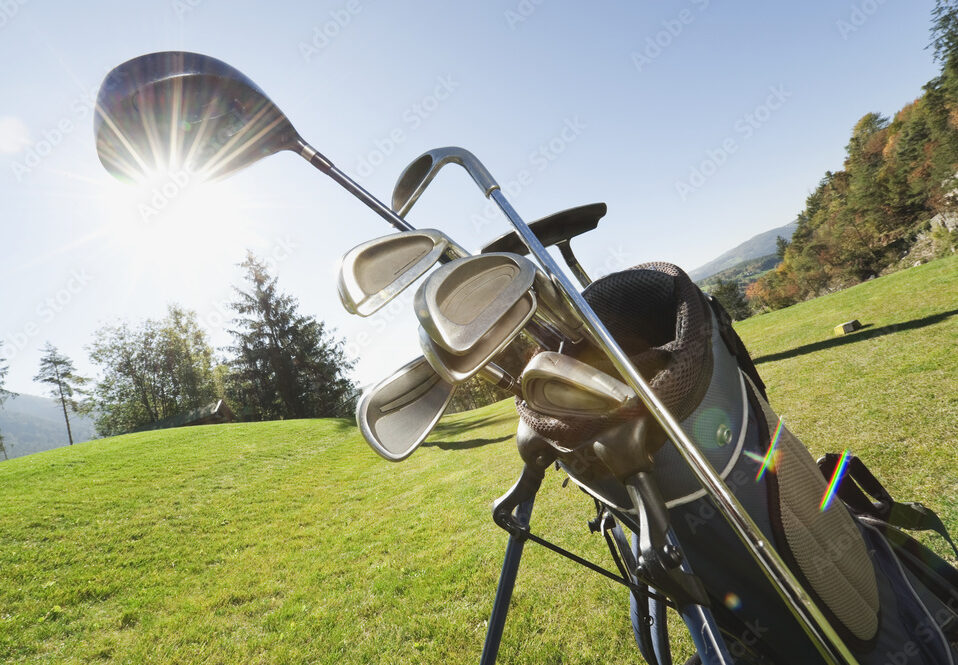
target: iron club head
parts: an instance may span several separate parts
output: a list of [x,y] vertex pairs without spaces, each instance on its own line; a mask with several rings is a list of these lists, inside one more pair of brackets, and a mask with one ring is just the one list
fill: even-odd
[[431,150],[423,154],[407,166],[398,179],[393,191],[392,206],[401,216],[405,216],[425,190],[441,168],[450,163],[456,163],[466,170],[486,196],[499,187],[492,175],[480,161],[470,151],[457,147],[445,147]]
[[364,392],[357,405],[357,421],[361,434],[374,451],[389,461],[400,461],[412,454],[426,438],[446,409],[456,389],[455,385],[441,379],[424,358],[419,357],[401,368],[381,382]]
[[544,352],[536,355],[527,365],[522,374],[521,381],[523,396],[528,405],[539,412],[561,418],[572,416],[601,416],[615,411],[635,402],[637,394],[626,384],[591,366],[569,356],[553,352]]
[[458,257],[462,254],[448,236],[437,230],[427,229],[387,235],[358,245],[344,255],[340,266],[337,285],[340,298],[347,311],[362,316],[368,316],[376,312],[422,276],[448,252]]

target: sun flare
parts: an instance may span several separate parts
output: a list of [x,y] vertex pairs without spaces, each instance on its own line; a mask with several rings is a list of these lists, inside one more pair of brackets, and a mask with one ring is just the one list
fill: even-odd
[[201,276],[211,269],[222,270],[240,260],[246,247],[256,246],[256,238],[245,218],[248,205],[241,191],[225,182],[207,183],[185,171],[152,174],[138,186],[123,185],[109,186],[105,198],[109,244],[114,250],[125,255],[136,271],[151,270],[176,274],[191,273]]

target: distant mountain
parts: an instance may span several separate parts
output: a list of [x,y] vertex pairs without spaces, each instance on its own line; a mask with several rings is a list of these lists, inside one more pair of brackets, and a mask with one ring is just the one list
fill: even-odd
[[776,238],[780,236],[790,240],[798,224],[794,222],[784,226],[770,230],[755,236],[704,265],[689,272],[690,277],[697,282],[743,262],[776,253]]
[[776,267],[781,261],[776,254],[771,254],[755,259],[749,259],[696,282],[703,291],[710,292],[720,282],[737,282],[742,291],[766,272]]
[[[61,405],[53,399],[29,395],[19,395],[8,399],[0,409],[0,428],[8,457],[13,458],[69,445]],[[70,419],[74,442],[86,441],[95,438],[95,427],[91,418],[70,414]],[[0,455],[0,462],[4,458]]]

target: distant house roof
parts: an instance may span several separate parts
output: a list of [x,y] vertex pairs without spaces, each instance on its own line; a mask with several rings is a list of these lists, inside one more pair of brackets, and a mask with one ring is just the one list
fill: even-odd
[[134,431],[143,431],[209,424],[219,424],[233,421],[235,417],[233,412],[222,399],[214,403],[154,422],[139,428]]

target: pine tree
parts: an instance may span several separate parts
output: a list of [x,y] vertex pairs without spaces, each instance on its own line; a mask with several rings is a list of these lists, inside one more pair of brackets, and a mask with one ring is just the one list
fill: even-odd
[[776,254],[779,260],[784,260],[786,251],[790,243],[787,239],[781,236],[776,236]]
[[719,301],[733,320],[742,320],[751,316],[751,310],[737,282],[731,280],[727,281],[719,279],[711,291],[711,295]]
[[[14,394],[4,389],[4,384],[8,369],[5,359],[1,354],[0,357],[0,408],[7,398]],[[0,452],[2,452],[4,459],[8,459],[7,452],[4,443],[2,432],[0,432]],[[0,351],[2,351],[2,341],[0,341]]]
[[74,445],[69,417],[69,411],[76,413],[82,408],[76,398],[77,394],[82,394],[82,389],[88,380],[78,375],[74,364],[67,356],[60,354],[56,347],[47,342],[43,349],[39,373],[32,380],[50,385],[50,396],[60,402],[65,420],[69,444]]
[[239,315],[232,321],[237,328],[230,331],[236,343],[228,350],[233,354],[227,385],[228,395],[244,418],[255,420],[340,416],[352,415],[357,391],[345,373],[354,366],[345,357],[342,341],[334,338],[327,332],[323,323],[298,312],[298,302],[292,297],[279,291],[276,278],[270,275],[264,263],[249,252],[243,264],[248,290],[235,289],[239,299],[230,306]]

